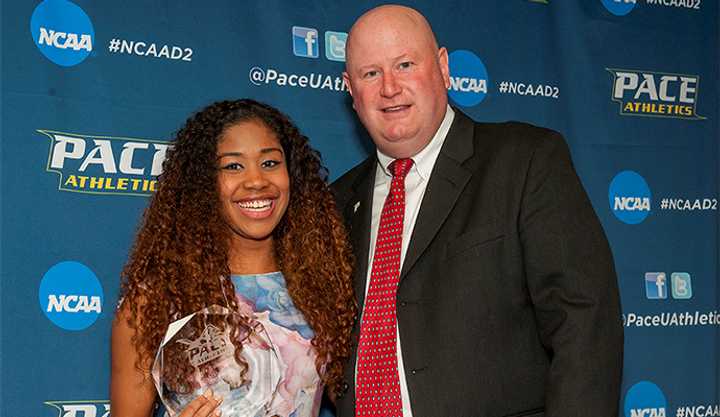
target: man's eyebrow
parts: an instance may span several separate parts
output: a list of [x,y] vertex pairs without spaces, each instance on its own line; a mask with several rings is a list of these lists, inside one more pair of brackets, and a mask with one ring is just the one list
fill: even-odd
[[380,65],[374,64],[368,64],[358,67],[357,70],[359,72],[363,72],[369,69],[376,68]]
[[[406,59],[411,58],[411,54],[409,53],[404,53],[397,56],[390,58],[390,62],[395,62]],[[381,67],[381,65],[376,63],[371,63],[373,64],[369,64],[363,65],[357,68],[358,71],[361,71],[373,68]]]

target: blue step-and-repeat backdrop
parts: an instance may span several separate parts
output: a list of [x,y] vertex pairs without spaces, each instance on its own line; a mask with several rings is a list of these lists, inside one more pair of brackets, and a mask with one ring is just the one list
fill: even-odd
[[[154,189],[170,139],[190,113],[217,99],[252,97],[287,111],[322,154],[333,180],[365,157],[372,147],[354,114],[342,77],[346,33],[356,17],[377,3],[364,1],[178,1],[2,0],[2,78],[1,197],[2,201],[1,320],[1,415],[9,417],[108,417],[109,333],[118,293],[120,275],[142,211]],[[562,0],[426,1],[410,3],[428,17],[440,42],[450,50],[451,102],[476,120],[521,120],[559,130],[570,144],[575,164],[610,240],[618,271],[626,338],[623,392],[619,408],[621,417],[720,417],[720,319],[718,199],[719,193],[719,13],[717,0]]]

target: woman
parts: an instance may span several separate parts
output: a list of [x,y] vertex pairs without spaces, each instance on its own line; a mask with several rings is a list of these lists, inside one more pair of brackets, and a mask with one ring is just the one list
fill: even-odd
[[[240,332],[251,333],[259,321],[279,353],[284,372],[271,403],[266,405],[266,416],[317,416],[323,385],[332,398],[341,392],[342,363],[350,353],[350,334],[356,312],[351,279],[351,255],[346,235],[327,184],[319,155],[286,116],[269,106],[248,99],[214,103],[191,117],[179,132],[164,164],[157,191],[150,203],[123,274],[122,301],[113,324],[112,351],[111,406],[113,417],[150,416],[157,397],[150,370],[169,323],[212,305],[227,306],[242,317],[236,325]],[[194,400],[180,413],[180,417],[219,415],[217,408],[221,400],[208,392]],[[249,364],[238,356],[238,364],[247,370]]]

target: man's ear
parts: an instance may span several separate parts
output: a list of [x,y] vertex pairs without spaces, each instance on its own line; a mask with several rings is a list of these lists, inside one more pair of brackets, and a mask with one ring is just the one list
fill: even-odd
[[441,74],[442,74],[444,82],[446,89],[450,88],[449,60],[447,50],[444,46],[438,49],[438,63],[440,67]]
[[347,72],[345,71],[343,71],[342,76],[344,82],[348,89],[349,94],[352,96],[353,94],[349,76]]

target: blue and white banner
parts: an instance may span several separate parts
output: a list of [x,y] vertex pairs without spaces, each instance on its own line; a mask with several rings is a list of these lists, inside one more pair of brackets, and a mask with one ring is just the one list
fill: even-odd
[[[287,112],[321,152],[333,180],[364,158],[373,147],[356,117],[342,76],[347,33],[354,20],[378,1],[301,2],[212,0],[208,2],[141,0],[106,2],[83,0],[9,0],[2,3],[1,194],[1,356],[0,416],[108,417],[109,335],[123,267],[142,212],[152,194],[172,135],[192,112],[218,99],[252,97]],[[448,47],[451,72],[450,102],[475,119],[485,121],[521,120],[558,130],[568,140],[577,170],[609,237],[615,258],[622,298],[626,342],[623,396],[618,408],[622,417],[720,417],[720,317],[718,200],[720,196],[719,3],[715,0],[511,0],[490,2],[417,0],[409,3],[428,17],[441,45]]]

